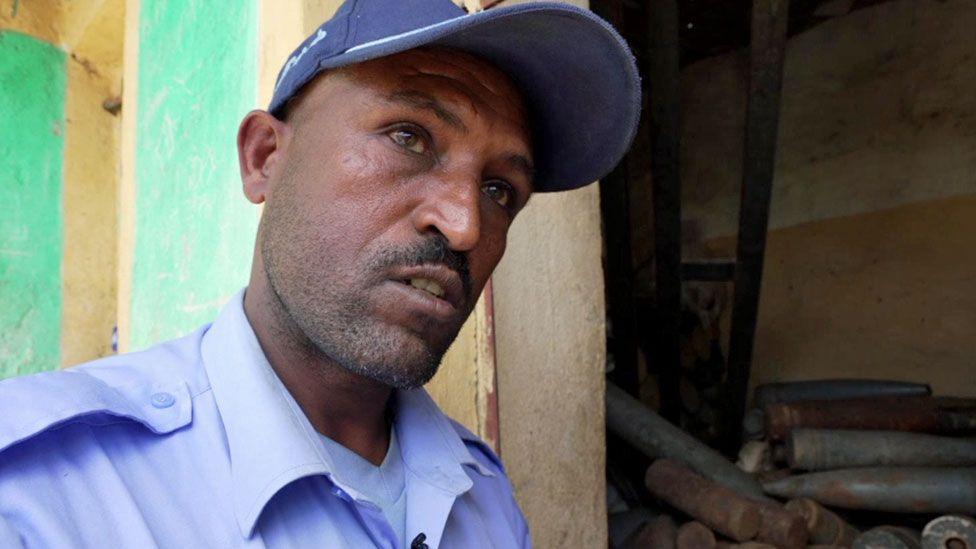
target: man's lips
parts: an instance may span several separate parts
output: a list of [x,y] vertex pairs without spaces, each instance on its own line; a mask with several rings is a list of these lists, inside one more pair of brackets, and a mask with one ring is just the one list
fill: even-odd
[[442,264],[422,264],[424,265],[394,268],[389,275],[392,280],[405,284],[412,290],[422,292],[431,298],[440,301],[444,301],[456,310],[462,310],[467,300],[460,276],[456,271]]

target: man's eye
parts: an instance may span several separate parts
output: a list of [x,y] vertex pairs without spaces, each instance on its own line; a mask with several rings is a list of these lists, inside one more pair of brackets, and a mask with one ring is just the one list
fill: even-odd
[[425,154],[427,151],[427,144],[424,138],[419,132],[405,128],[393,129],[389,134],[390,138],[398,145],[416,154]]
[[484,184],[481,191],[490,199],[506,209],[510,209],[514,206],[515,200],[515,194],[512,188],[507,183],[495,181],[491,181]]

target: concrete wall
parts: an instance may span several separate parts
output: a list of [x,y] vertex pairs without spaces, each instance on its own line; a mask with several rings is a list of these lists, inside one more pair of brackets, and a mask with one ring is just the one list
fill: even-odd
[[[754,382],[834,376],[845,377],[872,376],[932,381],[938,392],[976,395],[972,364],[976,353],[973,284],[976,279],[976,238],[973,228],[976,200],[976,59],[976,4],[963,0],[924,3],[896,0],[834,19],[791,39],[788,45],[770,235],[756,343]],[[741,174],[743,107],[745,103],[745,57],[742,52],[703,61],[684,70],[682,152],[685,216],[700,227],[708,244],[719,253],[731,254]]]
[[515,223],[509,238],[508,250],[495,275],[495,320],[502,450],[508,470],[539,547],[594,547],[606,544],[604,392],[605,338],[605,313],[600,241],[599,193],[595,185],[582,190],[552,195],[537,195]]
[[976,348],[976,251],[976,194],[906,205],[880,211],[808,223],[771,232],[756,348],[755,381],[784,381],[817,377],[872,377],[931,382],[935,391],[945,395],[976,396],[976,376],[972,375]]

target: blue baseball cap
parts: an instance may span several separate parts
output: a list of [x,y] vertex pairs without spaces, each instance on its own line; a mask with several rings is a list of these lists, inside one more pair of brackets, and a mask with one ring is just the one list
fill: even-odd
[[279,117],[290,100],[319,73],[424,46],[442,46],[464,51],[490,62],[509,75],[522,94],[528,108],[533,135],[536,192],[560,191],[582,187],[606,175],[621,159],[634,139],[639,119],[641,99],[640,80],[632,52],[611,25],[589,11],[559,2],[532,2],[469,13],[449,0],[346,0],[331,20],[324,23],[294,51],[280,72],[269,111]]

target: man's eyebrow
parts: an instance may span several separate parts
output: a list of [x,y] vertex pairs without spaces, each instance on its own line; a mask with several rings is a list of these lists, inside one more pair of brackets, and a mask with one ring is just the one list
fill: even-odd
[[510,165],[523,173],[530,183],[534,188],[536,174],[536,170],[531,160],[519,153],[511,153],[506,156],[505,161]]
[[386,99],[391,102],[406,104],[413,107],[427,110],[431,112],[438,118],[449,125],[462,132],[467,133],[468,129],[459,116],[447,108],[431,95],[420,91],[412,90],[400,90],[387,95]]

